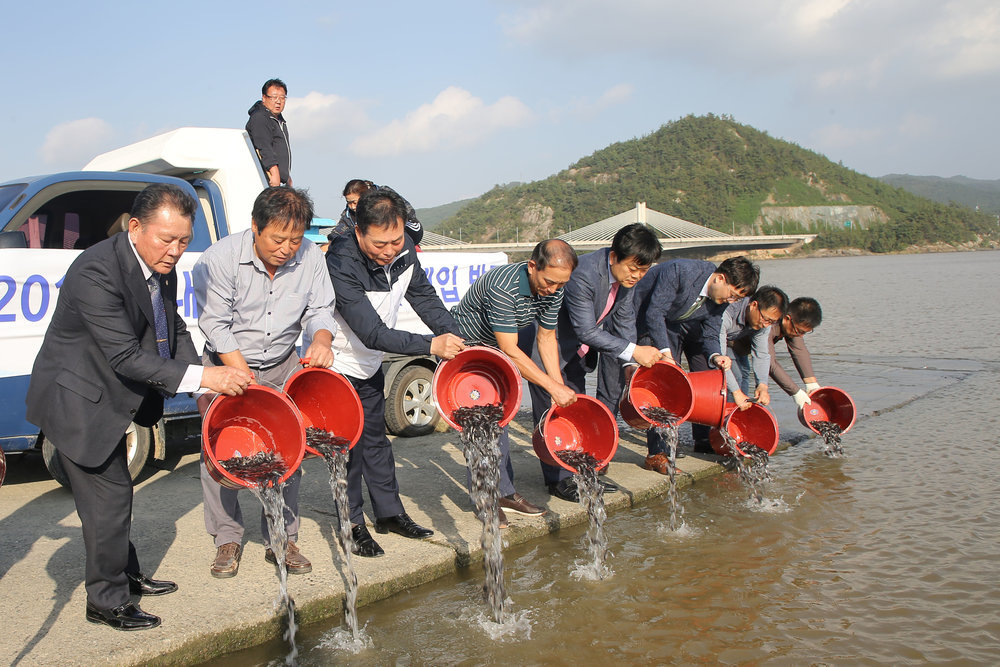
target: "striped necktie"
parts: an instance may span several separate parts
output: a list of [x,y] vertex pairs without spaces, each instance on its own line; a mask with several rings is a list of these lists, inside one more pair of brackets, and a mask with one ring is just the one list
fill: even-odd
[[171,358],[168,337],[168,329],[165,308],[161,293],[160,282],[158,275],[154,274],[147,281],[151,297],[154,317],[154,325],[159,356],[163,358]]
[[686,320],[692,316],[704,302],[707,298],[704,296],[699,296],[692,305],[686,312],[676,319],[676,321],[682,321]]

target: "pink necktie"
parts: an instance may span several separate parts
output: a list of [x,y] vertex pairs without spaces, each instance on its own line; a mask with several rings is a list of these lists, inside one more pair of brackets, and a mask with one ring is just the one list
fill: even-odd
[[[598,326],[602,322],[611,310],[614,304],[616,295],[620,284],[616,281],[611,284],[607,301],[604,309],[597,321]],[[589,346],[586,344],[582,344],[578,351],[578,355],[583,358],[589,350]]]

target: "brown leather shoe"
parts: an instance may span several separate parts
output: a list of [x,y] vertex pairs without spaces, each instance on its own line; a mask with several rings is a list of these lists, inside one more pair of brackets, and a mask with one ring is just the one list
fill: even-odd
[[520,494],[516,492],[513,494],[499,498],[499,508],[508,510],[514,513],[529,516],[539,516],[543,515],[548,511],[543,508],[534,505],[528,501]]
[[216,556],[210,570],[211,575],[216,578],[230,578],[235,576],[238,572],[240,560],[242,552],[242,546],[237,543],[228,543],[218,547]]
[[655,471],[663,475],[667,475],[670,468],[670,461],[668,455],[661,453],[647,456],[642,467],[647,470]]
[[[305,574],[311,572],[312,568],[311,562],[301,554],[299,549],[294,541],[288,540],[285,563],[288,574]],[[269,547],[265,552],[265,560],[269,563],[276,565],[277,561],[272,550]]]
[[504,529],[508,528],[509,524],[508,520],[502,508],[498,509],[499,523],[499,528]]

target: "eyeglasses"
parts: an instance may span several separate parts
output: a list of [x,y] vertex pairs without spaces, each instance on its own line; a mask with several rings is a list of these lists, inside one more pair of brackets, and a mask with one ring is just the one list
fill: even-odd
[[788,327],[790,332],[793,337],[798,337],[803,336],[811,332],[813,329],[795,322],[791,317],[786,315],[788,319]]
[[285,101],[288,97],[284,95],[265,95],[265,97],[273,101]]

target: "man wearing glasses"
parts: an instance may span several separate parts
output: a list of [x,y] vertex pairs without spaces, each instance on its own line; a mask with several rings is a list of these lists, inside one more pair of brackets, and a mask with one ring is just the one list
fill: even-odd
[[[771,326],[769,336],[770,376],[795,402],[800,409],[811,402],[808,393],[820,387],[813,370],[810,354],[804,343],[804,336],[819,326],[822,320],[822,311],[818,302],[811,297],[799,297],[791,301],[787,313],[776,323]],[[777,361],[774,346],[782,338],[785,342],[790,356],[806,388],[802,390]]]
[[[690,372],[708,370],[711,364],[725,371],[732,361],[722,353],[719,335],[722,314],[728,305],[755,292],[759,278],[759,269],[744,256],[728,258],[717,266],[707,261],[688,259],[672,259],[653,266],[636,286],[634,296],[639,344],[651,344],[660,350],[665,360],[679,364],[682,351],[687,358]],[[655,428],[647,432],[648,456],[643,467],[664,474],[668,472],[665,441]],[[713,453],[708,438],[710,427],[693,423],[694,452]]]
[[[776,286],[759,287],[753,297],[746,297],[730,305],[723,314],[720,331],[720,348],[726,350],[735,363],[725,371],[727,388],[732,394],[733,400],[740,410],[746,410],[755,402],[766,406],[770,402],[768,379],[771,364],[770,341],[772,326],[782,320],[788,309],[788,296]],[[750,376],[751,368],[756,381],[752,400],[749,396]]]
[[[646,367],[651,366],[662,357],[660,350],[650,345],[637,345],[636,323],[632,289],[661,256],[662,248],[653,230],[642,223],[633,223],[618,230],[610,246],[582,256],[565,287],[556,330],[560,367],[565,384],[578,394],[585,394],[586,374],[597,369],[596,397],[615,415],[625,380],[623,365],[634,362]],[[549,493],[569,502],[579,502],[578,491],[572,474],[564,468],[540,462]],[[538,425],[552,404],[551,396],[540,385],[529,383],[534,424]],[[540,366],[541,360],[534,342],[536,330],[534,325],[521,330],[518,345]],[[615,491],[618,487],[603,482],[603,491]]]
[[287,98],[287,86],[279,79],[270,79],[262,85],[262,99],[257,101],[248,111],[249,119],[245,127],[250,137],[270,186],[292,186],[290,172],[291,154],[287,126],[282,114]]

